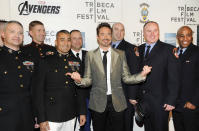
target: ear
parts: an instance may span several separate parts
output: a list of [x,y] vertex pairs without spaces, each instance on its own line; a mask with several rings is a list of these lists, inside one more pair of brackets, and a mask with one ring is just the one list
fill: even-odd
[[30,29],[29,34],[32,38],[32,36],[33,34],[31,30]]
[[0,35],[1,37],[5,39],[5,32],[3,31]]
[[55,40],[55,47],[57,47],[57,40]]

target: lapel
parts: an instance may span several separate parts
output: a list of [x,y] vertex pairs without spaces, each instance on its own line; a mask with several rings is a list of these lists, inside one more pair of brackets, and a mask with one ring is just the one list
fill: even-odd
[[99,68],[100,71],[103,72],[104,76],[105,74],[103,64],[101,55],[99,47],[95,50],[94,50],[93,54],[94,52],[94,58],[93,56],[95,63],[96,61],[96,64]]
[[[180,59],[182,61],[183,61],[189,58],[193,51],[192,50],[194,46],[192,43],[187,47],[186,51],[185,51]],[[179,49],[179,48],[178,47],[178,49]]]
[[119,44],[116,49],[119,49],[124,50],[125,46],[125,41],[123,39]]
[[161,44],[159,40],[157,42],[150,52],[147,58],[148,59],[150,59],[154,57],[154,55],[159,54],[159,52],[161,49]]
[[116,63],[119,56],[118,52],[114,49],[112,47],[111,50],[111,67],[110,72],[111,74],[116,66],[117,66]]

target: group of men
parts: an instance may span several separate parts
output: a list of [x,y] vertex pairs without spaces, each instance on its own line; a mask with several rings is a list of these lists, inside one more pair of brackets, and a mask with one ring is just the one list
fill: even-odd
[[112,27],[107,23],[100,23],[96,30],[99,47],[91,51],[86,51],[82,50],[82,38],[80,30],[73,30],[70,32],[63,30],[58,31],[56,35],[55,47],[44,44],[45,36],[45,31],[44,24],[39,21],[32,21],[29,25],[29,33],[32,39],[32,43],[22,46],[23,40],[23,27],[21,23],[17,21],[9,21],[5,23],[0,22],[0,31],[1,39],[0,57],[1,61],[0,66],[0,129],[7,131],[33,131],[35,127],[42,131],[62,131],[75,130],[75,126],[78,120],[82,131],[90,131],[90,123],[92,118],[93,131],[133,131],[134,107],[139,103],[144,111],[144,119],[140,126],[144,125],[145,131],[168,131],[168,124],[169,112],[173,111],[173,116],[175,131],[199,131],[199,68],[199,48],[192,43],[193,39],[193,33],[190,27],[186,26],[181,27],[177,32],[178,48],[160,41],[159,38],[159,28],[158,23],[152,21],[145,23],[143,28],[145,43],[137,47],[124,40],[125,30],[123,23],[115,23]]

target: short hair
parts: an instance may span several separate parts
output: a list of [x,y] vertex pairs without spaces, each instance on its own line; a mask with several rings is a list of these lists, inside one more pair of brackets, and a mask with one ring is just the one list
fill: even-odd
[[111,24],[109,24],[105,22],[106,23],[100,23],[97,27],[96,32],[97,30],[97,35],[99,35],[99,30],[104,27],[106,27],[110,29],[112,34],[112,29],[110,25]]
[[13,20],[10,21],[6,22],[4,26],[4,32],[6,30],[7,26],[7,25],[12,24],[17,24],[22,27],[23,30],[23,26],[19,21]]
[[179,36],[179,32],[180,33],[182,29],[187,28],[190,30],[192,35],[193,35],[193,30],[188,26],[183,26],[179,28],[177,32],[177,36]]
[[75,29],[76,30],[71,30],[70,33],[71,35],[73,32],[77,32],[82,33],[80,31]]
[[157,22],[153,21],[149,21],[145,23],[143,27],[143,30],[146,26],[147,25],[151,23],[157,24],[159,27],[159,24]]
[[61,30],[57,32],[56,35],[56,39],[57,39],[59,34],[62,33],[66,34],[70,34],[69,31],[65,30]]
[[0,29],[3,30],[5,25],[8,21],[2,20],[0,20]]
[[33,29],[32,28],[36,26],[37,25],[43,25],[44,27],[44,24],[40,21],[35,20],[35,21],[30,22],[29,25],[29,31]]

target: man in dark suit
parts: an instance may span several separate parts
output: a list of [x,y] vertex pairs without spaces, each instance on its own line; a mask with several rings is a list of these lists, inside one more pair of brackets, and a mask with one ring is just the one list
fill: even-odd
[[168,131],[168,121],[169,111],[172,111],[175,107],[179,86],[179,62],[173,53],[174,47],[168,44],[164,43],[159,40],[159,27],[157,23],[152,21],[150,21],[145,24],[143,28],[144,36],[146,43],[141,45],[139,48],[140,64],[141,69],[145,65],[149,65],[153,67],[152,72],[148,75],[147,79],[139,88],[140,103],[144,108],[147,113],[144,121],[145,131]]
[[124,95],[121,81],[123,80],[126,83],[132,84],[142,82],[145,80],[146,76],[150,71],[152,67],[145,66],[141,73],[135,75],[131,75],[126,62],[126,58],[124,52],[116,49],[111,48],[112,30],[108,23],[100,23],[97,28],[97,37],[99,48],[92,51],[87,52],[85,60],[85,71],[83,79],[77,72],[68,73],[76,82],[79,86],[86,87],[90,86],[92,83],[92,87],[90,93],[90,98],[89,109],[90,107],[94,131],[106,131],[106,125],[107,120],[111,121],[111,131],[124,131],[124,123],[123,119],[124,115],[124,111],[127,107],[126,100]]
[[71,47],[71,41],[69,32],[65,30],[62,30],[57,33],[55,43],[57,51],[52,55],[48,56],[39,63],[38,69],[35,74],[36,74],[33,81],[33,99],[36,110],[38,113],[38,121],[40,124],[40,131],[46,131],[50,130],[55,131],[74,131],[75,117],[80,115],[80,126],[84,125],[86,118],[86,108],[85,99],[82,99],[82,91],[77,88],[73,81],[70,77],[65,74],[68,72],[73,72],[75,71],[80,72],[81,63],[77,59],[71,55],[69,51]]
[[[135,51],[134,51],[136,46],[135,46],[128,42],[124,40],[125,33],[125,29],[123,24],[121,23],[114,23],[112,27],[113,32],[112,35],[112,47],[118,49],[123,50],[125,53],[127,61],[128,66],[131,74],[134,74],[138,72],[138,59],[136,55],[135,56]],[[125,126],[125,130],[123,131],[133,131],[133,123],[134,109],[133,104],[136,104],[136,85],[127,85],[123,83],[122,82],[124,92],[127,102],[127,108],[125,111],[125,116],[124,120]]]
[[[81,76],[83,77],[85,65],[85,60],[86,52],[88,51],[82,50],[83,40],[81,33],[79,30],[73,30],[70,32],[71,38],[71,47],[72,55],[78,59],[81,64]],[[85,88],[87,89],[82,89],[80,90],[84,91],[84,96],[86,100],[87,110],[86,121],[85,125],[84,125],[80,127],[80,131],[88,131],[92,130],[90,128],[91,121],[90,112],[88,109],[89,100],[89,96],[90,88]]]
[[33,131],[34,127],[34,123],[32,106],[31,97],[31,91],[30,87],[31,83],[33,70],[34,66],[34,62],[25,54],[20,50],[20,46],[23,41],[23,28],[22,24],[17,21],[10,21],[5,24],[4,31],[2,34],[4,41],[4,46],[0,50],[0,61],[1,59],[0,66],[0,131]]
[[178,52],[179,59],[181,64],[180,73],[180,86],[179,95],[177,103],[176,108],[173,112],[173,119],[174,123],[175,131],[199,131],[199,50],[197,46],[193,45],[192,40],[193,42],[193,32],[191,28],[187,26],[183,26],[178,30],[177,34],[177,38],[179,45]]

